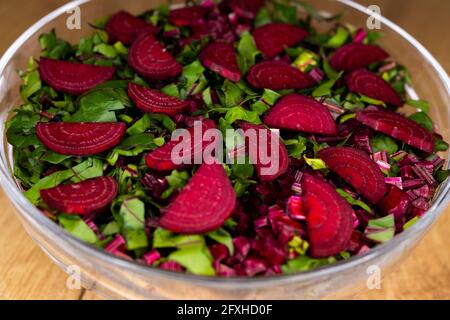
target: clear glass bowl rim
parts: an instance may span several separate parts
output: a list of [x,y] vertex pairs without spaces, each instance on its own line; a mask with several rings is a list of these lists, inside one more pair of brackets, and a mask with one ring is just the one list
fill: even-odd
[[[0,161],[0,183],[10,200],[27,215],[27,219],[31,220],[33,224],[50,232],[78,250],[82,251],[89,256],[136,274],[145,278],[159,277],[168,280],[188,282],[207,287],[213,287],[243,289],[251,287],[264,287],[286,283],[310,281],[324,277],[329,277],[381,256],[396,247],[412,234],[424,232],[434,223],[446,207],[449,200],[450,183],[449,179],[442,185],[440,193],[428,211],[426,215],[410,228],[395,237],[389,242],[379,245],[362,255],[353,257],[344,261],[317,269],[301,273],[268,277],[247,278],[243,277],[237,278],[207,277],[168,271],[141,265],[137,263],[123,260],[85,243],[72,236],[63,229],[50,220],[26,199],[10,174],[7,163]],[[58,8],[41,19],[24,32],[9,48],[0,60],[0,76],[3,74],[10,60],[23,44],[38,30],[57,17],[78,6],[96,0],[74,0]],[[377,17],[383,25],[389,28],[402,37],[414,47],[431,66],[445,87],[448,95],[450,96],[450,81],[446,72],[429,51],[407,32],[391,21],[381,15]],[[366,7],[351,0],[333,0],[367,15],[371,14]],[[5,144],[0,144],[2,160],[6,159],[6,153]]]

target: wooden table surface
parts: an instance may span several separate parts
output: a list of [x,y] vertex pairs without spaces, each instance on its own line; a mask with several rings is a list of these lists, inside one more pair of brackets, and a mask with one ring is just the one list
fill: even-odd
[[[65,273],[45,256],[24,231],[15,215],[14,210],[4,193],[0,191],[0,234],[0,299],[96,299],[95,294],[81,290],[67,290]],[[440,220],[405,261],[398,265],[394,273],[384,278],[381,290],[368,291],[357,297],[363,299],[450,299],[450,251],[447,238],[450,233],[450,208]],[[383,14],[401,26],[422,42],[443,65],[446,70],[450,72],[450,38],[447,33],[450,16],[450,0],[360,0],[365,5],[376,4],[380,6]],[[4,52],[13,41],[29,26],[39,18],[67,1],[61,0],[44,0],[40,1],[18,0],[2,0],[0,4],[0,31],[0,53]]]

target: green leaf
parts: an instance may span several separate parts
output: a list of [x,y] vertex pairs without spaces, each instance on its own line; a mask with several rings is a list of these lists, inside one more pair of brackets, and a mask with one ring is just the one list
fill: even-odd
[[304,158],[306,162],[309,166],[313,168],[313,170],[318,170],[327,169],[327,167],[324,161],[320,159],[307,158],[305,155]]
[[120,233],[120,228],[119,224],[115,221],[112,221],[103,227],[101,231],[103,235],[107,237],[110,236]]
[[417,216],[413,218],[404,224],[403,229],[406,230],[410,228],[421,219]]
[[26,101],[32,96],[39,91],[42,87],[42,84],[39,73],[36,69],[36,71],[32,71],[26,74],[23,78],[24,83],[21,87],[21,94],[22,98]]
[[301,255],[296,258],[291,260],[290,260],[284,265],[282,267],[283,272],[288,274],[308,271],[327,265],[335,263],[337,261],[336,258],[332,257],[321,259],[317,259],[311,258],[305,255]]
[[390,156],[398,151],[398,146],[395,140],[388,136],[383,134],[377,134],[372,138],[370,139],[370,143],[373,151],[374,153],[382,151],[386,151]]
[[187,269],[187,271],[193,274],[207,276],[215,276],[215,271],[212,265],[213,259],[206,245],[190,245],[182,248],[170,254],[168,257],[169,260],[174,261],[178,263]]
[[349,38],[349,34],[347,30],[346,29],[342,27],[338,27],[335,34],[329,39],[325,45],[326,47],[333,48],[337,49],[344,45],[348,38]]
[[254,23],[255,27],[259,27],[272,22],[270,14],[267,8],[262,8],[258,13],[255,18]]
[[437,152],[447,151],[449,148],[449,144],[446,142],[440,139],[436,139],[435,142],[434,151]]
[[61,39],[56,36],[55,30],[50,31],[52,32],[41,34],[39,37],[39,42],[41,46],[42,50],[42,56],[45,57],[59,60],[60,59],[64,60],[68,58],[72,53],[72,46],[67,42]]
[[432,132],[434,131],[434,127],[433,122],[429,116],[424,112],[418,112],[409,116],[408,118],[413,121],[417,123],[429,131]]
[[247,110],[240,106],[238,106],[229,109],[226,114],[225,117],[226,122],[230,125],[239,120],[245,121],[248,122],[255,124],[261,124],[262,122],[260,118],[259,119],[259,114],[255,111],[251,111]]
[[250,107],[251,110],[256,112],[259,114],[257,115],[262,115],[270,109],[270,107],[274,106],[276,103],[281,97],[281,96],[278,92],[268,89],[264,89],[263,95],[261,97],[257,102],[253,103]]
[[241,36],[238,45],[238,63],[242,74],[246,74],[251,67],[255,64],[256,58],[260,53],[260,52],[257,48],[252,35],[248,32],[244,32]]
[[234,250],[233,239],[229,232],[228,232],[222,228],[221,228],[214,231],[208,233],[207,236],[215,241],[224,245],[227,247],[230,255],[231,257],[234,253]]
[[147,236],[145,230],[145,207],[144,203],[140,200],[136,198],[129,198],[124,200],[121,206],[119,213],[121,220],[122,229],[124,236],[126,240],[126,245],[128,250],[134,250],[148,247],[148,241]]
[[299,136],[295,139],[285,140],[284,142],[287,148],[289,156],[298,159],[302,159],[304,154],[307,149],[307,144],[308,140],[301,136]]
[[169,186],[163,193],[161,197],[163,198],[161,199],[168,199],[175,191],[180,190],[186,185],[190,177],[188,173],[186,171],[182,171],[180,172],[176,170],[175,170],[173,171],[172,171],[171,175],[167,176],[166,178],[168,182]]
[[363,201],[355,199],[348,193],[342,189],[337,188],[336,190],[338,193],[340,195],[350,204],[353,206],[357,206],[370,213],[372,212],[371,208],[365,203]]
[[78,111],[70,117],[69,122],[116,122],[117,119],[114,111],[121,110],[130,105],[132,105],[125,91],[121,89],[117,89],[105,88],[106,89],[95,90],[80,98]]
[[426,113],[430,112],[429,111],[429,104],[427,101],[423,100],[416,100],[408,99],[406,102],[407,105],[414,107]]
[[174,83],[172,83],[162,88],[161,91],[162,92],[167,95],[178,98],[179,100],[180,96],[180,92],[178,86]]
[[191,91],[194,84],[197,83],[205,70],[200,61],[196,60],[183,68],[182,77],[186,78],[186,83],[185,87],[187,93]]
[[337,76],[329,80],[325,81],[318,87],[312,92],[313,97],[319,97],[326,96],[331,94],[331,89],[335,84],[340,77],[342,76],[343,72],[340,72]]
[[385,106],[385,103],[382,101],[363,95],[360,95],[359,100],[359,101],[363,102],[367,104],[374,105]]
[[107,160],[111,165],[115,165],[119,157],[119,156],[130,157],[138,156],[145,151],[154,150],[159,146],[155,142],[155,138],[151,135],[144,133],[140,134],[133,135],[123,140],[108,156]]
[[273,10],[274,20],[277,22],[292,24],[298,24],[297,8],[289,3],[287,2],[284,3],[280,2],[275,2],[274,5],[274,12]]
[[237,106],[241,104],[243,97],[244,92],[243,91],[238,85],[226,79],[222,87],[222,90],[224,94],[224,99],[223,103],[227,108]]
[[116,49],[113,45],[105,44],[106,43],[102,43],[97,45],[93,48],[93,52],[99,53],[107,58],[112,59],[116,58],[118,55],[118,53]]
[[170,231],[159,227],[154,231],[153,236],[153,246],[155,249],[164,248],[181,248],[186,246],[195,245],[200,245],[206,243],[202,235],[179,235],[174,233]]
[[57,217],[59,222],[66,231],[75,237],[85,242],[90,244],[94,244],[98,242],[98,238],[94,232],[84,221],[81,217],[76,215],[71,215],[61,214]]
[[394,237],[395,231],[395,222],[394,215],[392,214],[381,218],[369,220],[368,225],[365,232],[365,236],[370,239],[374,241],[382,243],[390,240]]

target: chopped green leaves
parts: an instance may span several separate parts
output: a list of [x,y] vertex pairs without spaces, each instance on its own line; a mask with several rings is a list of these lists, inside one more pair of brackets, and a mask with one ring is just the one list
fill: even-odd
[[119,215],[120,219],[120,223],[126,241],[126,245],[128,250],[134,250],[148,247],[148,241],[147,236],[145,230],[145,207],[144,203],[140,200],[136,198],[128,198],[123,201],[120,208]]
[[238,63],[242,74],[246,74],[253,65],[255,64],[256,58],[260,53],[255,44],[254,40],[252,36],[249,32],[244,32],[241,36],[240,40],[238,44]]
[[94,244],[98,242],[98,238],[92,229],[87,225],[85,221],[80,218],[79,216],[75,215],[60,214],[58,217],[58,220],[62,227],[69,233],[75,237],[81,240],[90,244]]
[[389,154],[393,154],[397,152],[398,150],[398,146],[395,140],[388,136],[383,134],[377,133],[379,134],[374,135],[374,137],[370,139],[370,143],[374,153],[375,152],[385,151]]
[[347,201],[347,202],[353,206],[357,206],[370,213],[372,212],[371,208],[365,203],[362,201],[354,198],[348,193],[342,189],[339,188],[335,190]]
[[365,236],[373,241],[381,243],[386,242],[392,239],[395,233],[395,224],[394,215],[393,214],[377,219],[369,220],[368,225],[365,232]]

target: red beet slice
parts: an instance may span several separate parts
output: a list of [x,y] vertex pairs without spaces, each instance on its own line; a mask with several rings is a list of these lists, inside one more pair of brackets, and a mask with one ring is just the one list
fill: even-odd
[[158,90],[152,89],[139,85],[133,83],[129,83],[128,88],[128,93],[131,99],[134,101],[138,108],[144,112],[160,113],[172,116],[176,115],[184,111],[188,107],[188,103],[179,99],[167,95],[163,93]]
[[407,212],[411,204],[411,200],[407,193],[403,191],[397,187],[392,185],[389,185],[387,194],[385,198],[378,204],[379,208],[387,215],[394,214],[397,221],[403,217]]
[[173,57],[157,40],[153,35],[148,33],[141,36],[134,42],[129,51],[128,61],[131,67],[140,75],[150,80],[166,80],[178,76],[182,71],[182,67]]
[[337,127],[334,120],[326,106],[312,98],[297,94],[291,94],[281,99],[269,112],[264,119],[265,124],[270,127],[318,134],[329,135],[333,136],[337,134]]
[[285,23],[271,23],[257,28],[254,30],[253,35],[257,48],[262,52],[265,57],[270,59],[275,57],[279,54],[282,53],[285,48],[293,46],[297,44],[305,38],[308,34],[307,32],[299,27]]
[[312,77],[285,63],[280,61],[266,61],[255,65],[251,68],[247,77],[248,82],[255,88],[276,90],[295,89],[302,89],[314,86],[316,82]]
[[[159,171],[168,171],[172,170],[185,168],[187,166],[184,164],[175,164],[172,160],[172,150],[180,143],[177,141],[170,141],[161,147],[147,154],[145,159],[147,164],[149,168]],[[212,143],[206,142],[194,141],[194,126],[188,129],[191,136],[191,148],[188,152],[188,154],[182,156],[187,156],[192,159],[199,155],[194,152],[202,152]],[[215,123],[211,120],[204,120],[202,123],[202,130],[204,135],[206,130],[210,129],[215,128]]]
[[80,95],[92,89],[98,85],[104,82],[112,79],[115,73],[115,68],[109,67],[90,65],[58,60],[50,59],[41,57],[39,65],[39,71],[41,79],[51,87],[57,91],[75,95]]
[[147,32],[152,33],[156,33],[160,30],[152,25],[136,17],[125,11],[120,11],[111,17],[105,27],[105,31],[109,34],[110,42],[113,43],[119,41],[126,45],[131,45],[135,39],[140,35]]
[[372,203],[376,203],[386,194],[386,185],[384,180],[384,176],[377,164],[364,152],[355,148],[345,147],[330,147],[319,151],[319,157],[326,163],[327,167],[341,177],[349,184],[354,187],[357,192],[361,194]]
[[86,215],[91,213],[100,212],[107,208],[113,199],[117,196],[118,190],[118,185],[115,179],[111,177],[101,177],[73,184],[65,185],[61,185],[53,188],[40,191],[41,199],[51,208],[63,213],[71,214]]
[[381,61],[389,57],[389,54],[381,48],[377,46],[371,45],[367,45],[360,43],[350,43],[338,49],[333,55],[330,60],[330,64],[335,70],[352,71],[358,69],[363,68],[375,62]]
[[56,122],[52,123],[38,123],[36,126],[36,133],[40,141],[49,149],[60,154],[78,156],[83,156],[94,155],[108,150],[120,143],[126,131],[126,125],[123,123],[73,123]]
[[353,227],[353,210],[346,200],[341,197],[329,183],[319,178],[305,172],[302,178],[302,186],[304,193],[303,204],[306,215],[307,231],[311,247],[310,252],[311,256],[318,258],[333,256],[345,250],[351,238]]
[[262,6],[264,1],[262,0],[230,0],[229,4],[232,10],[240,17],[251,20],[255,18],[256,15]]
[[[249,146],[250,156],[254,163],[255,168],[260,180],[265,181],[272,181],[282,175],[287,171],[289,164],[289,158],[288,153],[286,147],[283,142],[279,139],[278,162],[278,169],[271,174],[264,174],[263,169],[266,168],[270,168],[270,164],[262,164],[261,162],[259,140],[259,135],[263,133],[259,130],[264,130],[267,137],[267,142],[266,146],[267,150],[267,155],[271,156],[270,152],[271,148],[271,141],[272,135],[268,129],[262,125],[256,125],[245,122],[240,123],[240,127],[245,133],[250,134],[251,130],[253,130],[256,137],[256,145]],[[252,140],[250,135],[249,142],[253,141]]]
[[429,153],[433,152],[435,139],[433,134],[415,122],[391,111],[383,110],[363,110],[357,113],[356,119],[365,125],[370,127],[375,130],[384,133],[393,137],[425,152]]
[[187,185],[173,202],[168,206],[159,222],[160,226],[174,232],[184,234],[194,234],[212,231],[220,227],[230,216],[235,208],[236,200],[236,196],[233,188],[227,176],[222,164],[203,164],[191,179]]
[[208,11],[206,8],[199,6],[194,6],[190,7],[186,7],[178,9],[171,10],[169,14],[169,22],[172,24],[180,27],[191,26],[196,24],[204,18]]
[[398,107],[402,105],[402,102],[400,97],[392,87],[385,81],[381,78],[375,74],[366,70],[361,69],[352,72],[346,79],[347,86],[348,86],[350,91],[362,94],[369,97],[379,100],[391,105]]
[[232,81],[237,82],[241,80],[241,75],[239,67],[237,61],[237,56],[235,50],[233,46],[225,43],[216,42],[208,45],[203,49],[200,55],[200,59],[204,66],[226,78]]

